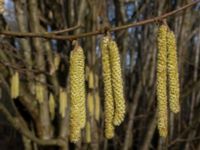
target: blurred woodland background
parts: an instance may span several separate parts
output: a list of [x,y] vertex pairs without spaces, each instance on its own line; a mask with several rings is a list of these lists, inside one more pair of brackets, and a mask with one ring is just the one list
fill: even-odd
[[[82,130],[82,138],[80,142],[76,144],[68,143],[68,131],[69,105],[68,105],[65,117],[61,117],[58,111],[59,104],[58,97],[60,87],[68,91],[69,56],[72,49],[71,41],[39,38],[16,38],[18,37],[0,35],[0,140],[1,150],[26,150],[83,149],[92,149],[96,150],[101,149],[121,149],[126,150],[131,149],[146,150],[150,149],[155,150],[171,149],[174,150],[200,150],[200,3],[166,19],[169,26],[175,33],[177,41],[179,71],[180,77],[180,87],[181,91],[180,96],[181,112],[175,115],[170,113],[169,122],[170,129],[168,138],[165,140],[159,137],[156,119],[156,78],[157,46],[156,42],[158,22],[121,30],[116,32],[112,32],[112,36],[116,41],[120,49],[126,103],[127,107],[125,121],[118,127],[116,127],[115,136],[112,140],[107,140],[104,136],[104,112],[103,103],[104,99],[102,78],[101,55],[99,44],[102,35],[92,36],[88,36],[78,39],[79,43],[83,47],[86,58],[86,87],[87,95],[92,95],[93,107],[89,111],[87,118],[90,128]],[[100,30],[106,26],[113,27],[135,22],[155,17],[177,9],[193,1],[191,0],[75,0],[5,0],[5,11],[0,16],[0,32],[7,31],[26,32],[41,33],[51,32],[52,35],[76,35],[83,33]],[[16,70],[19,72],[20,80],[20,96],[16,99],[11,99],[10,92],[10,79]],[[35,85],[40,82],[45,88],[45,95],[44,102],[39,104],[35,96]],[[56,103],[56,111],[55,118],[51,121],[49,110],[48,99],[50,91],[54,95]],[[54,61],[56,57],[61,59],[57,70],[56,71]],[[97,113],[98,109],[100,109],[100,114]],[[67,146],[62,148],[63,143]],[[90,139],[85,138],[89,135]]]

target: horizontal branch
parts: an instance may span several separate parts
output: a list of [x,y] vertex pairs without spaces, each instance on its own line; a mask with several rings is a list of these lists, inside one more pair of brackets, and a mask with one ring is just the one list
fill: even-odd
[[[22,38],[26,37],[37,38],[53,39],[60,40],[68,40],[72,41],[72,40],[85,37],[99,35],[97,34],[102,34],[105,32],[105,28],[104,30],[98,30],[93,32],[89,32],[76,35],[68,36],[55,35],[51,33],[45,32],[46,33],[41,33],[23,32],[18,32],[4,31],[0,31],[0,34],[7,36]],[[133,27],[144,25],[148,24],[153,23],[171,16],[176,14],[196,4],[200,2],[200,0],[196,0],[180,8],[162,15],[160,16],[155,17],[150,19],[148,19],[134,23],[131,23],[129,24],[116,27],[110,28],[109,31],[114,32],[114,31],[118,31]]]
[[40,145],[47,145],[51,146],[52,145],[56,145],[64,147],[66,147],[66,144],[64,140],[62,139],[52,139],[46,140],[40,139],[34,136],[29,130],[24,128],[20,121],[21,120],[16,117],[13,117],[4,105],[0,103],[0,111],[6,118],[16,130],[18,130],[21,134],[25,136],[36,143]]
[[[0,64],[1,64],[6,67],[11,68],[21,73],[25,73],[27,72],[34,73],[34,75],[43,74],[49,76],[53,75],[51,74],[46,71],[41,70],[37,69],[30,69],[18,66],[19,65],[15,65],[8,62],[2,61],[0,59]],[[45,82],[40,81],[35,79],[35,77],[28,77],[33,80],[49,87],[50,88],[52,88],[52,85],[44,83]]]
[[64,29],[56,31],[47,32],[48,35],[48,33],[51,34],[61,34],[75,30],[81,27],[81,26],[82,25],[78,24],[76,26]]
[[8,62],[2,61],[0,59],[0,64],[4,65],[3,66],[12,68],[19,71],[20,72],[25,72],[23,73],[30,72],[31,72],[35,74],[44,74],[50,76],[51,74],[46,71],[44,71],[37,69],[38,70],[34,69],[29,69],[17,66],[18,65],[14,65]]

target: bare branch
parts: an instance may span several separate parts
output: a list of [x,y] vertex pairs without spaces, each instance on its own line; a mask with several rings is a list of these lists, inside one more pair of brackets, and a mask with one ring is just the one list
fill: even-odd
[[64,29],[56,31],[48,32],[45,33],[49,34],[61,34],[75,30],[80,28],[81,26],[82,25],[78,24],[76,26]]
[[[36,38],[36,37],[39,38],[53,39],[62,40],[69,40],[71,41],[78,38],[81,38],[89,36],[94,36],[99,34],[103,34],[105,32],[101,30],[96,30],[98,31],[84,33],[76,35],[68,36],[63,36],[53,35],[50,33],[41,33],[23,32],[18,32],[4,31],[0,31],[0,34],[7,36],[9,36],[21,38],[27,37]],[[144,25],[156,22],[164,19],[174,15],[181,12],[186,9],[193,6],[198,3],[200,2],[200,0],[199,0],[192,2],[180,8],[162,15],[160,16],[155,17],[150,19],[148,19],[134,23],[129,24],[116,27],[108,29],[112,32],[114,31],[118,31],[133,27]]]

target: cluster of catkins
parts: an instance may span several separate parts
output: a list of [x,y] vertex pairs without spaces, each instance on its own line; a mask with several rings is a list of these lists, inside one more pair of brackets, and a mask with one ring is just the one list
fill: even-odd
[[[175,34],[165,25],[160,25],[158,32],[158,36],[157,40],[158,44],[157,77],[158,120],[158,127],[160,136],[165,137],[168,135],[168,99],[167,95],[169,95],[169,102],[170,110],[175,113],[180,112],[179,99],[179,80]],[[119,126],[124,119],[125,113],[125,103],[123,85],[119,51],[116,42],[112,40],[110,36],[104,36],[100,44],[102,55],[103,78],[104,86],[104,107],[105,111],[104,115],[105,121],[105,137],[110,140],[114,135],[115,126]],[[81,131],[86,125],[86,130],[89,138],[90,132],[90,126],[89,122],[86,122],[86,102],[85,79],[85,59],[83,49],[77,44],[76,44],[70,55],[70,67],[69,72],[70,82],[70,141],[75,143],[81,138]],[[67,105],[67,90],[60,88],[59,91],[59,112],[62,117],[65,116]],[[20,90],[19,83],[19,73],[16,71],[11,78],[11,98],[18,98]],[[35,88],[36,99],[42,104],[44,97],[44,86],[40,83],[36,83]],[[52,121],[55,116],[55,108],[56,106],[53,94],[50,92],[49,101],[49,108]],[[92,93],[88,93],[88,111],[92,116],[94,110],[93,97]],[[94,88],[93,78],[94,74],[89,72],[89,87]],[[57,54],[54,60],[55,69],[58,69],[60,58]],[[100,109],[97,105],[95,119],[99,120]],[[96,99],[100,99],[98,93],[96,93]],[[99,105],[101,104],[97,103],[95,104]]]
[[[86,108],[86,99],[85,80],[85,59],[84,52],[77,42],[76,43],[73,50],[71,52],[70,56],[69,79],[70,98],[69,105],[70,103],[69,126],[69,137],[71,142],[75,143],[79,141],[81,136],[81,129],[86,128],[86,134],[87,142],[91,141],[90,125],[89,121],[86,121],[86,109],[88,108],[89,115],[94,117],[99,122],[100,110],[100,102],[99,93],[95,91],[94,97],[90,91],[87,95],[88,102]],[[114,126],[118,126],[123,121],[125,113],[125,101],[123,92],[122,73],[121,74],[120,56],[118,50],[117,44],[112,40],[108,37],[104,37],[101,42],[102,56],[103,75],[104,85],[104,90],[105,100],[104,104],[105,112],[105,134],[106,138],[111,139],[114,135]],[[66,110],[68,102],[67,91],[65,88],[59,87],[59,113],[62,118],[64,118],[66,114]],[[14,99],[19,96],[20,88],[19,74],[16,70],[11,78],[11,97]],[[45,97],[45,87],[41,82],[36,82],[34,87],[35,91],[34,93],[37,100],[39,104],[43,104]],[[49,92],[49,111],[51,120],[54,120],[55,116],[56,101],[52,92]],[[94,89],[97,87],[97,82],[98,81],[94,82],[94,78],[98,80],[98,78],[90,69],[89,74],[89,88]],[[59,69],[60,59],[59,55],[55,55],[53,62],[54,67],[53,71]]]
[[176,41],[174,33],[166,26],[168,25],[162,25],[159,27],[157,40],[158,44],[158,54],[157,59],[158,57],[157,64],[157,88],[158,114],[158,127],[159,133],[161,137],[167,137],[168,133],[168,103],[167,99],[168,99],[167,95],[169,95],[169,102],[170,110],[174,113],[176,113],[180,111],[179,98],[179,79],[178,68],[176,46]]
[[[123,91],[122,75],[121,73],[120,56],[118,50],[117,44],[108,37],[104,37],[101,42],[102,58],[103,73],[104,87],[104,93],[105,99],[104,103],[105,113],[105,134],[106,138],[111,139],[114,135],[114,126],[120,125],[124,118],[125,112],[125,101]],[[78,45],[76,45],[70,56],[70,115],[70,142],[76,142],[80,139],[81,133],[81,129],[86,126],[86,131],[88,131],[86,137],[90,137],[90,126],[89,122],[86,122],[86,117],[85,98],[86,100],[85,84],[84,67],[85,69],[84,58],[84,53],[82,48]],[[91,102],[93,102],[91,93],[88,93],[88,110],[91,115],[93,114],[94,106]],[[98,121],[99,116],[98,110],[95,117]],[[91,81],[91,85],[90,85],[93,89],[93,81],[89,79]],[[93,76],[90,72],[88,77]],[[87,140],[90,141],[90,139]]]
[[104,84],[104,95],[105,99],[104,103],[105,113],[105,134],[106,138],[111,139],[114,135],[114,127],[120,125],[124,118],[125,112],[125,101],[123,92],[123,86],[121,70],[120,57],[118,49],[116,42],[112,40],[109,36],[105,36],[102,40],[101,42],[102,58],[103,76]]

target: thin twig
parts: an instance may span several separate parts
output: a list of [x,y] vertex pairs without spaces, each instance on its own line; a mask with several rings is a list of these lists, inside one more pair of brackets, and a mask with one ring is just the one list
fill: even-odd
[[17,66],[8,62],[5,62],[0,60],[0,64],[2,64],[4,66],[12,68],[21,72],[28,72],[26,71],[31,72],[37,74],[44,74],[50,76],[51,74],[45,71],[39,70],[40,69],[35,70],[37,69],[32,69],[24,68]]
[[75,30],[81,27],[81,25],[79,24],[73,27],[68,28],[56,31],[48,32],[45,34],[61,34]]
[[[33,73],[37,75],[38,74],[43,74],[48,76],[52,76],[51,74],[46,71],[36,70],[25,68],[20,67],[16,65],[11,64],[7,62],[0,61],[0,65],[1,64],[6,67],[11,68],[18,71],[18,72],[23,73],[29,72]],[[35,78],[34,74],[33,76],[28,77],[30,78],[30,79],[26,81],[29,81],[31,79],[31,80],[42,84],[43,85],[47,86],[47,87],[52,89],[54,88],[53,85],[46,83]]]
[[[37,38],[53,39],[60,40],[68,40],[72,41],[72,40],[89,36],[94,36],[99,34],[103,34],[105,32],[102,30],[96,30],[98,31],[84,33],[76,35],[68,36],[63,36],[55,35],[51,33],[41,33],[23,32],[18,32],[4,31],[0,31],[0,34],[7,36],[22,38],[26,37]],[[200,0],[196,0],[198,1],[194,1],[180,8],[157,17],[152,18],[141,21],[135,23],[131,23],[126,25],[119,26],[117,27],[111,28],[108,30],[112,32],[114,31],[118,31],[133,27],[144,25],[148,24],[153,23],[171,16],[181,12],[186,9],[200,2]]]

